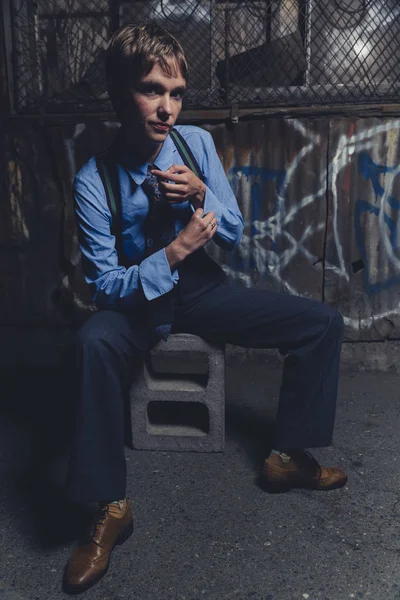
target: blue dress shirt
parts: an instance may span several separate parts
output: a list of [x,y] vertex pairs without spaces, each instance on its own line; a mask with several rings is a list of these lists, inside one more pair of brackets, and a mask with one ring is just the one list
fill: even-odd
[[[148,163],[137,165],[134,156],[125,154],[118,168],[121,190],[123,251],[132,264],[128,269],[119,265],[114,237],[111,233],[111,215],[94,156],[89,160],[76,175],[74,182],[75,209],[85,278],[91,289],[93,298],[98,308],[106,309],[127,310],[137,307],[170,291],[179,280],[179,267],[171,270],[164,248],[145,258],[145,240],[142,227],[148,213],[149,201],[141,186],[147,173]],[[235,197],[227,179],[210,134],[201,128],[190,126],[177,126],[178,131],[183,135],[197,160],[204,177],[206,188],[204,212],[214,211],[218,224],[218,229],[213,239],[219,246],[232,250],[240,241],[243,229],[243,220]],[[174,164],[184,164],[171,138],[168,135],[154,163],[158,169],[165,171]],[[173,205],[177,234],[189,222],[194,210],[189,202]]]

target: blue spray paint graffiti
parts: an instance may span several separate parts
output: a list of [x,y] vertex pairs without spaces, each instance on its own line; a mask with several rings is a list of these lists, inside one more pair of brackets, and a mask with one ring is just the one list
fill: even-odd
[[367,181],[371,180],[371,183],[374,189],[376,196],[383,196],[384,192],[384,188],[380,182],[380,175],[392,172],[395,170],[395,167],[388,167],[384,165],[377,165],[366,152],[361,152],[358,157],[358,171],[364,176]]
[[[364,286],[367,293],[371,295],[392,287],[400,283],[400,275],[394,275],[384,280],[376,282],[372,282],[371,271],[368,259],[364,234],[361,225],[361,217],[363,213],[367,213],[375,215],[380,219],[380,211],[386,208],[360,199],[356,201],[354,214],[355,234],[356,240],[365,266],[364,275]],[[358,169],[359,173],[363,174],[366,180],[370,180],[376,195],[376,201],[384,196],[385,190],[381,183],[380,179],[381,175],[394,172],[396,168],[376,164],[367,153],[363,152],[358,156]],[[393,250],[398,249],[398,218],[394,218],[385,212],[383,218],[388,230],[390,243]],[[400,211],[400,201],[396,199],[391,195],[387,196],[387,206],[393,211]]]
[[232,168],[229,172],[229,176],[237,175],[246,177],[248,182],[251,176],[253,176],[255,180],[257,178],[264,184],[269,180],[276,181],[277,190],[280,194],[286,175],[286,170],[279,170],[271,169],[249,165],[250,166],[236,166]]
[[[276,192],[274,195],[274,208],[273,212],[270,216],[277,215],[280,209],[278,207],[278,198],[281,193],[286,176],[286,171],[248,165],[249,166],[235,166],[229,172],[228,176],[235,193],[237,193],[234,184],[234,176],[241,177],[245,177],[248,182],[251,181],[251,208],[250,212],[251,216],[250,245],[251,249],[249,259],[244,265],[243,260],[238,260],[238,256],[233,257],[234,265],[230,264],[236,269],[249,269],[254,272],[256,269],[256,263],[254,255],[254,236],[258,233],[256,222],[260,220],[261,216],[261,208],[265,199],[263,195],[263,187],[269,181],[275,182]],[[270,251],[279,253],[278,240],[272,241]]]

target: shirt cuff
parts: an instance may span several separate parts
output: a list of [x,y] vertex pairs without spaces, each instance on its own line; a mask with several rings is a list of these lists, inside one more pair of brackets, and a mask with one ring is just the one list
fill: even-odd
[[[218,222],[220,221],[223,211],[221,203],[209,187],[206,186],[206,191],[203,203],[203,207],[204,215],[208,213],[213,211]],[[193,213],[196,211],[195,207],[190,203],[191,208]]]
[[173,269],[172,271],[166,256],[165,247],[143,260],[139,266],[139,276],[144,294],[147,300],[152,300],[170,291],[179,280],[179,273],[177,268]]

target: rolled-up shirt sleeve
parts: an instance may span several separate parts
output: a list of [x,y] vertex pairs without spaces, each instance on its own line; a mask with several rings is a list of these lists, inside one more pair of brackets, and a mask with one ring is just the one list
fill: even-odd
[[218,223],[218,229],[216,234],[212,239],[221,247],[229,250],[235,248],[239,243],[242,236],[244,225],[242,216],[235,196],[229,183],[215,147],[211,134],[204,132],[202,139],[205,146],[205,150],[201,167],[204,175],[206,187],[206,191],[203,208],[205,213],[213,211]]
[[172,272],[163,249],[144,259],[140,264],[136,264],[126,268],[118,264],[118,256],[115,246],[115,238],[111,233],[111,215],[107,202],[103,186],[98,173],[95,173],[92,180],[76,177],[74,183],[74,190],[75,210],[77,221],[83,268],[85,279],[89,285],[97,308],[127,310],[143,305],[146,301],[151,300],[169,291],[179,279],[177,269]]

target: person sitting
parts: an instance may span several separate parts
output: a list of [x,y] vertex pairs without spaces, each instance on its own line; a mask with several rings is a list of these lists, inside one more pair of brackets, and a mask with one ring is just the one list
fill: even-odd
[[[206,244],[215,243],[230,251],[240,243],[244,222],[209,132],[194,126],[176,126],[187,84],[188,65],[180,43],[164,29],[154,25],[124,26],[112,35],[106,54],[107,83],[110,97],[121,125],[114,144],[103,157],[92,157],[77,174],[74,183],[75,204],[84,272],[98,309],[77,333],[76,350],[79,385],[76,426],[67,479],[67,496],[71,501],[83,503],[97,502],[99,507],[88,535],[74,550],[65,570],[64,587],[68,593],[78,593],[92,586],[106,573],[113,548],[127,539],[133,531],[132,505],[126,494],[126,466],[124,453],[125,405],[134,366],[157,341],[175,331],[196,334],[209,341],[253,348],[279,348],[285,355],[273,451],[265,458],[259,482],[264,491],[278,492],[298,487],[326,491],[345,485],[346,476],[342,469],[322,466],[304,449],[331,445],[334,424],[343,324],[341,314],[323,303],[285,293],[231,286],[222,270],[205,251]],[[119,201],[114,215],[110,207],[110,179],[118,182]],[[184,162],[179,139],[192,156],[192,169]]]

